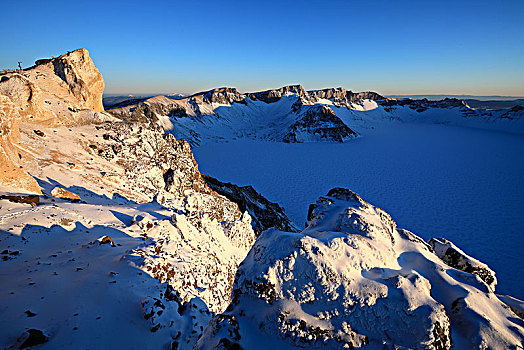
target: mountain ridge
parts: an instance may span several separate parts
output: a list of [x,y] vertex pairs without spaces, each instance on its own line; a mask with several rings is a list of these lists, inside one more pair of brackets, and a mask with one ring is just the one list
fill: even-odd
[[121,119],[135,119],[148,120],[163,126],[166,131],[171,132],[178,138],[183,138],[196,147],[202,142],[219,142],[244,138],[294,143],[323,141],[334,142],[344,142],[395,120],[401,122],[443,123],[513,132],[524,133],[523,113],[511,108],[499,110],[483,110],[470,107],[465,101],[449,97],[439,101],[387,98],[373,91],[355,92],[341,88],[332,88],[306,91],[299,85],[290,85],[281,88],[256,92],[241,93],[235,88],[223,87],[200,92],[189,96],[173,99],[163,95],[159,95],[134,101],[124,101],[109,108],[108,112]]

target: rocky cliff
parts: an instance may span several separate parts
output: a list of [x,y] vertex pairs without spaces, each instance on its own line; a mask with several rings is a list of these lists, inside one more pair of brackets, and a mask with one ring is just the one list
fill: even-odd
[[103,113],[102,98],[104,87],[104,82],[100,73],[93,63],[87,50],[79,49],[52,59],[38,60],[34,66],[30,68],[6,74],[0,76],[0,97],[2,132],[2,141],[0,153],[2,158],[1,167],[0,184],[5,190],[8,185],[11,190],[35,192],[40,191],[36,183],[25,170],[21,162],[21,158],[32,157],[24,148],[20,146],[19,125],[28,133],[31,128],[36,129],[42,126],[54,126],[63,125],[70,126],[100,122],[113,119],[110,115]]
[[35,65],[27,69],[3,75],[0,79],[0,94],[7,96],[20,108],[20,113],[23,119],[33,122],[47,123],[51,125],[76,125],[90,122],[105,118],[95,112],[103,112],[102,97],[104,86],[104,82],[101,75],[91,59],[87,50],[79,49],[55,58],[38,60]]

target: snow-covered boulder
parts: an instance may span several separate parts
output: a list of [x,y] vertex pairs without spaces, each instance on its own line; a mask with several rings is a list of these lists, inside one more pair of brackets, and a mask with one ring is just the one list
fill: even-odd
[[494,271],[490,269],[488,265],[466,254],[454,244],[444,238],[431,238],[428,242],[432,247],[436,255],[451,267],[470,273],[477,275],[494,291],[497,281]]
[[199,348],[212,348],[221,344],[236,344],[249,349],[290,346],[318,348],[400,348],[423,349],[480,348],[521,348],[524,340],[524,325],[478,276],[455,269],[444,263],[422,239],[406,230],[397,229],[396,224],[386,212],[366,202],[356,194],[346,189],[335,188],[311,206],[306,229],[300,233],[289,233],[276,230],[267,230],[261,235],[240,267],[236,277],[231,304],[226,312],[212,320],[198,344]]

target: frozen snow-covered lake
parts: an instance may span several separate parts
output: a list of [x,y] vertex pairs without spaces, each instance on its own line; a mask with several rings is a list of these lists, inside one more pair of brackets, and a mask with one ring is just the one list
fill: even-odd
[[308,206],[334,186],[346,187],[358,193],[366,200],[386,210],[402,228],[406,228],[427,239],[431,237],[444,237],[451,240],[471,255],[489,264],[497,273],[499,280],[497,293],[509,293],[524,300],[523,264],[521,256],[524,251],[524,137],[519,135],[440,125],[408,124],[392,124],[363,137],[344,144],[321,143],[295,144],[249,141],[205,144],[193,150],[200,170],[223,181],[252,186],[270,200],[279,203],[296,223],[303,226],[306,218]]

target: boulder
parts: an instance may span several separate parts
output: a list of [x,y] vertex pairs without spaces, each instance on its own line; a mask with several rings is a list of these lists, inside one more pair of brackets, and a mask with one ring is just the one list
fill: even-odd
[[30,328],[32,329],[28,329],[19,336],[16,341],[13,345],[6,349],[23,349],[30,348],[46,343],[49,339],[47,335],[44,334],[44,332],[38,329]]
[[437,256],[450,266],[459,270],[477,275],[489,286],[492,291],[494,291],[497,283],[497,279],[494,271],[490,269],[488,265],[466,254],[454,244],[444,238],[432,238],[428,241]]
[[40,201],[40,197],[37,195],[0,195],[0,199],[2,199],[10,201],[16,203],[29,204],[33,207],[39,205]]
[[80,197],[76,194],[65,189],[60,187],[56,187],[52,189],[51,194],[53,197],[74,201],[79,201]]

